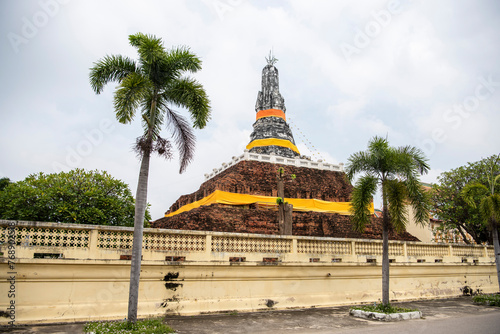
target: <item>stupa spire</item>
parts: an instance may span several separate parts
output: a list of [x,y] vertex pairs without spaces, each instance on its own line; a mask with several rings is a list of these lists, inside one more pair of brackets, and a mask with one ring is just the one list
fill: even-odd
[[293,135],[286,121],[286,109],[284,100],[279,91],[279,74],[278,69],[273,65],[278,61],[270,51],[269,58],[266,57],[267,64],[262,71],[262,78],[261,89],[258,93],[255,109],[256,113],[256,121],[253,125],[254,130],[251,135],[251,142],[247,145],[247,149],[254,153],[267,154],[273,153],[285,157],[295,157],[300,155],[300,153],[295,145]]

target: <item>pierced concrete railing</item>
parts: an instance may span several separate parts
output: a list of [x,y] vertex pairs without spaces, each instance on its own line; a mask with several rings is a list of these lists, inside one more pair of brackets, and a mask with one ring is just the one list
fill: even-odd
[[222,167],[213,169],[212,173],[205,174],[205,181],[210,179],[219,174],[225,170],[241,161],[257,161],[273,163],[293,166],[298,167],[304,167],[323,170],[337,171],[344,172],[343,163],[338,164],[338,165],[326,163],[321,160],[313,161],[309,159],[299,158],[290,158],[279,156],[273,154],[269,155],[261,154],[251,153],[246,149],[243,154],[237,157],[233,157],[229,163],[222,163]]
[[[382,244],[381,240],[328,238],[320,237],[285,236],[213,232],[154,229],[145,228],[143,240],[143,261],[150,261],[221,262],[231,261],[237,258],[238,262],[261,263],[265,257],[281,264],[311,262],[381,262]],[[15,259],[56,258],[78,260],[130,260],[133,236],[133,228],[121,227],[0,220],[0,249],[5,259],[9,254],[9,249],[15,248]],[[493,246],[486,246],[390,241],[389,252],[392,262],[433,262],[490,263],[494,262]]]

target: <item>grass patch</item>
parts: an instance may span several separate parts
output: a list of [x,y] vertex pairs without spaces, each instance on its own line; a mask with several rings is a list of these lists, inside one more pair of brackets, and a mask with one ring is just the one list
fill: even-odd
[[472,299],[474,303],[486,305],[491,306],[499,306],[500,308],[500,295],[498,294],[479,294],[481,295],[472,296],[474,297]]
[[84,331],[87,333],[93,333],[97,334],[110,333],[137,334],[153,334],[174,333],[174,330],[162,322],[162,320],[158,318],[150,318],[152,319],[139,320],[135,323],[131,323],[126,321],[113,321],[93,322],[87,323],[84,327]]
[[397,313],[402,313],[418,311],[417,309],[413,309],[405,308],[395,307],[389,304],[386,305],[382,304],[375,304],[371,305],[367,305],[352,307],[351,310],[361,310],[367,312],[372,312],[388,314]]

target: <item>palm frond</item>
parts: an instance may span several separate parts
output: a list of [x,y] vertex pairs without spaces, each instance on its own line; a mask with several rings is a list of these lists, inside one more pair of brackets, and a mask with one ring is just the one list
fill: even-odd
[[165,106],[163,106],[168,122],[167,123],[169,129],[172,133],[173,138],[176,145],[179,151],[180,155],[180,173],[184,172],[188,164],[190,163],[194,156],[195,146],[195,137],[192,128],[189,124],[186,119],[176,112],[169,108]]
[[376,136],[369,141],[368,146],[368,151],[372,155],[374,159],[377,163],[377,168],[383,175],[385,171],[386,172],[391,165],[391,149],[389,146],[387,139]]
[[129,36],[129,41],[131,45],[137,48],[139,55],[139,62],[141,66],[141,70],[155,86],[160,87],[164,85],[170,73],[168,68],[165,68],[165,60],[167,56],[166,52],[161,39],[151,35],[147,35],[140,33]]
[[353,225],[354,230],[359,232],[363,232],[365,227],[370,221],[370,216],[371,216],[369,208],[370,205],[376,192],[378,179],[370,175],[366,175],[359,178],[351,194],[351,221]]
[[363,172],[370,173],[374,170],[373,161],[373,157],[367,152],[362,151],[351,154],[348,159],[347,163],[345,167],[345,172],[350,181],[352,181],[355,175]]
[[165,51],[163,46],[162,39],[157,37],[153,35],[148,35],[141,33],[137,33],[137,34],[129,36],[129,44],[137,48],[139,55],[140,60],[142,64],[150,65],[155,62],[164,57]]
[[106,84],[113,81],[120,82],[130,74],[136,72],[136,65],[134,61],[127,57],[119,55],[108,55],[96,62],[90,70],[89,79],[92,88],[96,94],[100,94]]
[[374,136],[373,138],[369,140],[368,146],[368,150],[373,153],[382,152],[388,149],[389,148],[388,139],[377,136]]
[[193,73],[201,70],[202,61],[198,57],[192,53],[188,47],[182,46],[181,47],[173,48],[167,51],[167,56],[165,60],[167,65],[170,70],[182,71],[188,71]]
[[428,160],[422,150],[418,148],[410,146],[404,146],[406,147],[401,147],[397,149],[399,153],[405,162],[407,161],[411,162],[410,166],[420,175],[427,174],[430,169],[428,162]]
[[118,86],[114,96],[114,107],[116,112],[116,116],[119,122],[124,123],[128,123],[132,121],[136,110],[142,102],[147,93],[150,84],[147,79],[138,73],[131,73],[122,80],[120,85]]
[[180,78],[180,79],[172,81],[169,87],[162,96],[165,101],[168,101],[178,106],[187,108],[190,113],[194,127],[199,128],[204,128],[207,122],[210,118],[211,109],[208,97],[202,85],[192,78]]
[[423,226],[429,223],[430,213],[431,209],[430,200],[431,193],[427,192],[421,185],[417,178],[412,182],[418,184],[416,185],[414,184],[409,186],[409,182],[411,184],[408,180],[405,183],[407,188],[409,204],[412,206],[414,214],[415,223],[419,224]]
[[500,181],[500,174],[498,174],[493,180],[493,184],[492,186],[493,192],[494,194],[494,190],[496,187],[497,183],[499,183],[500,185],[499,179]]
[[399,232],[404,231],[406,226],[408,223],[408,210],[406,205],[407,193],[406,185],[402,182],[398,180],[395,179],[391,180],[386,180],[383,185],[385,195],[387,196],[388,209],[390,218],[391,225]]
[[461,191],[461,195],[468,205],[469,205],[475,208],[475,207],[477,207],[475,200],[473,199],[478,196],[487,196],[489,193],[489,189],[485,185],[478,182],[473,182],[475,183],[470,183],[465,186]]
[[479,209],[480,209],[480,215],[482,218],[483,223],[491,228],[495,228],[500,221],[500,194],[493,194],[486,197],[482,198]]

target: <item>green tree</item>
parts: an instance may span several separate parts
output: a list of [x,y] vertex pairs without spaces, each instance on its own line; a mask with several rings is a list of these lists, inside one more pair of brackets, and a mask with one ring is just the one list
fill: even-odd
[[[467,233],[472,237],[475,243],[480,244],[487,242],[492,242],[487,226],[482,224],[478,205],[474,206],[467,202],[461,194],[468,183],[480,183],[486,186],[488,185],[488,176],[490,172],[490,167],[493,166],[493,173],[500,173],[500,162],[491,163],[496,160],[496,156],[492,156],[487,158],[444,172],[438,177],[438,182],[434,184],[431,199],[433,210],[437,216],[444,223],[438,228],[444,231],[455,230],[459,232],[466,243],[469,243],[466,236]],[[476,196],[474,202],[479,203],[479,199],[474,192],[471,196]],[[500,185],[496,184],[496,191],[500,191]]]
[[[71,171],[49,174],[42,173],[30,175],[24,180],[8,184],[0,194],[0,218],[12,220],[44,221],[51,222],[122,226],[133,226],[134,220],[134,199],[127,184],[110,176],[107,172],[87,171],[80,169],[76,169]],[[148,211],[146,218],[150,218]]]
[[378,188],[381,188],[383,205],[383,250],[382,273],[382,303],[386,306],[389,302],[389,266],[388,235],[391,227],[398,231],[404,231],[408,221],[408,205],[413,207],[416,222],[423,224],[429,222],[429,206],[427,196],[419,181],[419,176],[428,172],[429,166],[422,150],[409,146],[395,148],[390,146],[387,140],[379,137],[373,137],[368,144],[368,150],[355,153],[350,156],[346,168],[347,177],[351,180],[358,174],[362,174],[358,179],[351,195],[352,209],[352,222],[355,230],[363,232],[365,227],[370,221],[370,214],[369,207]]
[[[491,159],[488,167],[488,172],[486,175],[488,183],[488,186],[478,182],[473,182],[466,185],[461,193],[468,204],[474,207],[479,207],[479,211],[482,224],[488,227],[492,234],[497,272],[497,276],[499,287],[500,289],[500,248],[498,234],[498,225],[500,221],[500,191],[497,189],[500,184],[500,174],[496,171],[500,157],[500,153],[495,159]],[[476,201],[479,197],[479,205],[477,205]]]
[[2,177],[4,178],[0,178],[0,191],[2,191],[6,186],[10,184],[10,179],[6,177]]
[[180,153],[180,172],[182,173],[193,158],[195,145],[195,137],[188,121],[181,115],[172,109],[171,105],[183,107],[189,112],[195,128],[204,128],[210,117],[210,102],[202,85],[192,78],[182,75],[186,72],[196,72],[201,69],[201,60],[184,47],[178,47],[166,51],[160,38],[154,36],[139,33],[129,36],[129,43],[138,50],[139,57],[138,61],[119,55],[106,56],[95,63],[90,72],[90,83],[95,93],[100,94],[108,82],[119,82],[114,94],[114,107],[118,121],[125,124],[132,121],[139,108],[145,133],[136,140],[136,149],[141,160],[136,199],[135,216],[128,312],[128,320],[134,323],[137,319],[137,310],[143,234],[142,223],[146,208],[149,165],[151,153],[155,152],[161,156],[168,158],[172,158],[172,150],[170,141],[160,137],[162,126],[166,124]]

